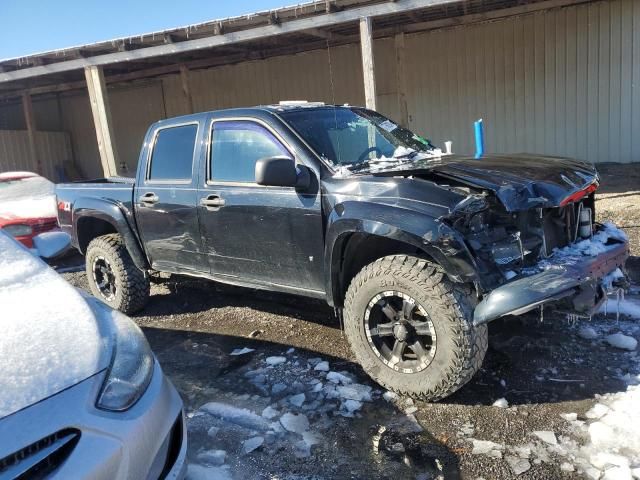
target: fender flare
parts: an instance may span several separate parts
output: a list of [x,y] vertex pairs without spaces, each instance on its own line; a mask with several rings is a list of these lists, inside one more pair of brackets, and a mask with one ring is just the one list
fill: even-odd
[[75,199],[72,218],[73,237],[76,241],[78,249],[80,250],[78,225],[79,221],[84,218],[96,218],[110,223],[122,237],[126,247],[136,266],[142,270],[145,270],[149,268],[148,260],[125,214],[119,206],[115,203],[102,199],[86,197]]
[[324,258],[325,288],[328,303],[332,306],[338,306],[341,297],[339,277],[342,264],[342,252],[350,235],[356,233],[364,233],[374,236],[395,240],[417,249],[440,265],[451,280],[458,283],[475,281],[477,277],[477,266],[459,233],[437,219],[419,212],[393,206],[354,201],[341,203],[329,215],[326,229]]

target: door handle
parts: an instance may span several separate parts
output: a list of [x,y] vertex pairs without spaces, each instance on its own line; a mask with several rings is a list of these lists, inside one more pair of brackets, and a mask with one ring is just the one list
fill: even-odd
[[216,195],[210,195],[201,199],[200,204],[210,211],[215,211],[219,210],[219,208],[223,207],[226,203],[224,199]]
[[159,197],[152,192],[149,192],[141,196],[139,200],[142,205],[147,206],[151,206],[158,202],[159,201]]

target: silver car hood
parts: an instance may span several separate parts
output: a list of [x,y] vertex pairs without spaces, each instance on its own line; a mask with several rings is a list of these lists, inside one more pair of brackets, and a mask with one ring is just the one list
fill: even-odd
[[94,301],[89,300],[44,263],[12,238],[0,232],[0,350],[0,419],[51,396],[92,376],[108,367],[113,347],[112,332],[106,309],[96,308]]

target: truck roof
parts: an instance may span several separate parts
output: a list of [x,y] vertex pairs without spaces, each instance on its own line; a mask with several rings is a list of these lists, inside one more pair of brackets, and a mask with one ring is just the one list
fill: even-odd
[[326,104],[322,102],[296,101],[284,101],[277,104],[262,105],[250,107],[243,107],[206,111],[159,120],[153,125],[161,125],[168,122],[198,120],[207,115],[212,114],[219,118],[242,116],[249,116],[264,117],[265,115],[276,114],[280,112],[287,112],[299,110],[312,110],[328,108],[352,108],[353,106],[347,104],[341,105]]

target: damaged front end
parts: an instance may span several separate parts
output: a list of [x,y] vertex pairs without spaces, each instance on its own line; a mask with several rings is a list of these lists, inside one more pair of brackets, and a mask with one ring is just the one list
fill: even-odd
[[590,317],[610,293],[629,287],[622,269],[629,254],[627,239],[624,233],[611,224],[601,225],[594,222],[594,192],[597,186],[595,182],[566,197],[556,206],[509,211],[493,193],[469,190],[469,196],[456,206],[445,221],[462,234],[477,263],[480,282],[480,300],[474,312],[474,325],[481,325],[506,315],[518,315],[540,307],[541,315],[543,306],[553,302],[557,311],[563,311],[570,318]]

